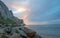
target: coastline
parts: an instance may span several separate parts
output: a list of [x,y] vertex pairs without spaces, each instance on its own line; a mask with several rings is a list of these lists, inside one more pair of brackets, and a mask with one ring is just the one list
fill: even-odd
[[32,25],[31,25],[27,27],[35,31],[43,38],[60,38],[60,24],[55,24],[57,25],[53,24],[51,25],[34,25],[36,26]]

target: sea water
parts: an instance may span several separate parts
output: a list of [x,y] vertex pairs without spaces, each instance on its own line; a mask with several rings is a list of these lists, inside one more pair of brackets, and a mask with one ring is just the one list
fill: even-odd
[[43,38],[60,38],[60,24],[51,24],[49,25],[28,25],[27,27],[37,32],[37,34],[38,34]]

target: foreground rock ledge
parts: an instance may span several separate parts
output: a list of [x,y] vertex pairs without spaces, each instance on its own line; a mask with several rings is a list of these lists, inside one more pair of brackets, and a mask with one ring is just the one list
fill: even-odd
[[28,27],[11,27],[10,26],[6,27],[2,28],[4,27],[0,27],[0,38],[41,38],[41,36],[37,35],[37,33],[36,32],[32,30],[27,28]]

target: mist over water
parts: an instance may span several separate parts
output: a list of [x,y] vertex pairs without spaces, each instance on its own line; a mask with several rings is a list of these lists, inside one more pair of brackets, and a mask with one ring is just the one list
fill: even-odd
[[43,38],[60,38],[60,24],[51,24],[49,25],[28,25],[27,27],[35,31]]

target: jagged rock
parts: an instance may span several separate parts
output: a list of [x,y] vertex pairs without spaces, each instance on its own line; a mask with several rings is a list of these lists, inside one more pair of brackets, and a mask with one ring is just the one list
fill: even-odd
[[28,35],[26,36],[29,36],[31,38],[35,36],[36,34],[36,32],[32,30],[25,27],[21,29]]
[[15,32],[21,35],[22,36],[27,37],[26,33],[22,30],[18,29],[20,28],[15,28]]
[[11,34],[12,32],[12,28],[10,27],[6,27],[4,30],[5,33],[7,34]]
[[20,35],[26,36],[27,37],[26,33],[24,31],[20,30],[18,30]]
[[40,36],[36,34],[36,32],[25,27],[21,28],[15,27],[17,28],[12,27],[14,28],[7,27],[5,28],[0,29],[0,37],[4,38],[3,37],[3,36],[7,38],[42,38]]

